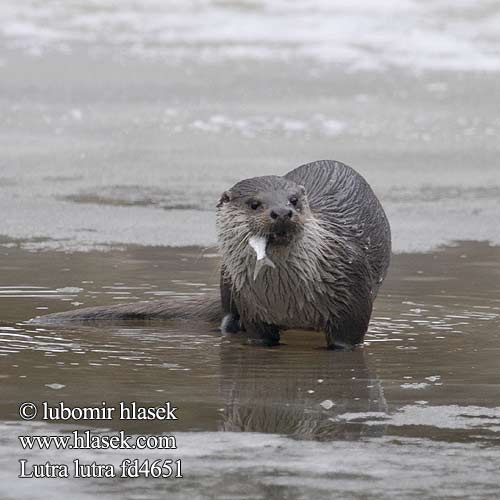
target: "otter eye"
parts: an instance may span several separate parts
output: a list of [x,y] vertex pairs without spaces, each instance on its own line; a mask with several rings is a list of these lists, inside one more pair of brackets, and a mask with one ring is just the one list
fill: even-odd
[[261,206],[261,202],[260,202],[256,200],[252,200],[249,204],[250,208],[254,210],[256,210]]
[[298,198],[294,196],[290,198],[289,201],[291,205],[296,206],[298,203]]

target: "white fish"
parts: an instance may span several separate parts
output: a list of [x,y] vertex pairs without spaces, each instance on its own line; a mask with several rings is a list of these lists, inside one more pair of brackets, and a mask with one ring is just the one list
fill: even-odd
[[256,254],[256,263],[253,277],[255,281],[261,269],[265,265],[275,268],[275,264],[267,257],[266,252],[267,240],[265,237],[257,236],[252,236],[249,240],[249,245],[252,247]]

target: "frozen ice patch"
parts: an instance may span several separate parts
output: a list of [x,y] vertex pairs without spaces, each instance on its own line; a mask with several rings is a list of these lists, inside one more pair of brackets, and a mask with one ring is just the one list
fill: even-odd
[[[187,125],[191,129],[209,133],[234,133],[248,137],[252,137],[274,133],[287,136],[337,136],[345,132],[347,126],[344,122],[317,114],[306,120],[300,120],[289,117],[279,116],[271,116],[257,115],[239,118],[231,117],[217,114],[204,119],[198,119]],[[180,127],[176,132],[180,132],[184,129]]]
[[45,384],[45,386],[54,390],[59,390],[67,386],[63,385],[65,384],[53,383],[51,384]]
[[336,420],[355,421],[361,421],[366,425],[380,425],[380,418],[384,418],[386,424],[393,426],[430,426],[443,429],[453,429],[484,430],[495,432],[500,432],[500,407],[490,408],[475,406],[443,405],[439,406],[427,406],[425,401],[417,401],[418,405],[408,405],[404,406],[392,415],[371,412],[359,413],[347,413],[336,416]]
[[105,45],[119,47],[140,55],[211,61],[225,59],[291,59],[299,57],[341,64],[352,70],[374,69],[395,66],[423,69],[474,70],[500,70],[500,61],[498,57],[500,5],[485,0],[456,2],[452,0],[437,0],[433,2],[421,2],[417,0],[347,1],[305,0],[299,3],[282,0],[263,0],[252,2],[222,2],[215,0],[196,1],[192,0],[107,0],[82,2],[78,0],[45,0],[25,0],[21,2],[1,2],[0,7],[0,32],[11,45],[22,47],[35,56],[48,47],[63,51],[71,50],[71,44]]

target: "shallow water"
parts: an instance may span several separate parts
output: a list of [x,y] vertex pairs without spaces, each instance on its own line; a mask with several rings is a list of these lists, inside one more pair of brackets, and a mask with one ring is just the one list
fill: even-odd
[[[119,493],[123,498],[156,498],[168,492],[170,498],[311,498],[415,498],[495,498],[499,489],[498,469],[500,465],[500,385],[498,366],[500,351],[500,248],[484,243],[464,243],[429,254],[395,255],[390,274],[379,296],[364,347],[349,353],[327,352],[320,333],[287,332],[278,348],[259,348],[246,345],[241,335],[222,338],[214,325],[198,322],[130,323],[39,327],[21,322],[35,315],[87,305],[159,297],[170,298],[213,291],[217,284],[217,256],[199,248],[165,249],[130,247],[123,251],[78,253],[28,252],[12,242],[2,249],[0,304],[0,375],[2,379],[0,438],[2,445],[0,492],[4,498],[18,498],[37,485],[40,497],[63,498],[61,486],[68,480],[77,498],[91,498],[96,491],[110,497]],[[29,458],[32,463],[71,463],[75,456],[85,461],[117,464],[131,453],[122,450],[22,451],[16,435],[51,435],[89,426],[100,432],[124,430],[136,434],[175,433],[178,449],[167,453],[183,460],[184,479],[124,481],[120,479],[38,479],[8,480],[18,470],[17,458]],[[97,421],[68,423],[20,422],[16,411],[21,401],[59,403],[76,406],[135,401],[146,406],[158,406],[169,400],[179,408],[177,422]],[[151,459],[165,456],[165,450],[140,450],[132,456]]]

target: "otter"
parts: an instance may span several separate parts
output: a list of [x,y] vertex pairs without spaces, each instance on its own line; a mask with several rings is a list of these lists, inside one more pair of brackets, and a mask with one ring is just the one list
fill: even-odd
[[[233,332],[243,327],[251,338],[269,344],[277,344],[280,338],[280,331],[288,329],[325,330],[327,347],[334,349],[346,349],[362,342],[368,326],[374,300],[387,272],[391,248],[390,226],[380,203],[366,181],[350,167],[335,161],[317,161],[299,167],[283,176],[265,176],[242,180],[223,194],[218,205],[217,220],[222,264],[221,269],[222,331]],[[255,234],[267,240],[266,254],[275,267],[263,267],[257,277],[253,279],[256,256],[248,242]]]
[[324,331],[328,349],[348,350],[363,342],[368,326],[375,298],[388,270],[391,250],[391,235],[389,223],[381,204],[364,178],[352,168],[338,161],[322,160],[300,166],[283,176],[270,175],[242,180],[223,193],[218,202],[216,220],[221,258],[220,281],[220,296],[201,301],[194,299],[183,304],[158,301],[112,306],[103,306],[50,315],[36,319],[48,321],[72,321],[139,319],[204,318],[212,321],[221,320],[220,329],[224,335],[244,330],[251,342],[268,345],[278,345],[281,331],[292,329]]

